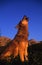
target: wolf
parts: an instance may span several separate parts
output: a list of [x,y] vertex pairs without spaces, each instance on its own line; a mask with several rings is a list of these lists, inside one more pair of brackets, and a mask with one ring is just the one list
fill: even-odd
[[13,55],[14,59],[15,58],[19,55],[21,61],[24,62],[26,59],[28,62],[28,51],[27,53],[28,45],[28,24],[29,18],[26,16],[24,16],[20,22],[19,21],[19,25],[18,23],[16,27],[18,29],[17,33],[11,42],[8,44],[7,45],[3,52],[1,53],[0,58],[1,59],[6,58],[4,57],[8,57],[12,55]]

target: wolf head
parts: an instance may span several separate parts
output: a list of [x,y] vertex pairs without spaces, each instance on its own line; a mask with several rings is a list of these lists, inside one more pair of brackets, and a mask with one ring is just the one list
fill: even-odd
[[16,27],[17,28],[19,28],[22,24],[24,26],[28,26],[29,17],[28,17],[24,15],[22,19]]

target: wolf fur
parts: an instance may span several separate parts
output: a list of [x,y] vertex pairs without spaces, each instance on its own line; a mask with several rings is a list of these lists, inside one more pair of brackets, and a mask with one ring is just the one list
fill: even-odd
[[28,51],[27,53],[28,45],[28,19],[25,15],[16,27],[18,30],[18,31],[13,40],[6,46],[5,50],[1,53],[0,58],[0,59],[4,59],[2,58],[7,57],[13,55],[14,59],[15,58],[19,55],[20,56],[20,60],[23,62],[26,60],[28,60]]

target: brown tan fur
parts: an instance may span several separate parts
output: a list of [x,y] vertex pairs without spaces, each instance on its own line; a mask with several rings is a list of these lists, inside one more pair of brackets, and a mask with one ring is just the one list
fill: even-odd
[[23,60],[28,60],[27,56],[28,56],[27,50],[28,46],[28,19],[25,15],[23,18],[16,27],[18,30],[18,31],[15,37],[10,43],[11,44],[8,44],[6,48],[2,54],[0,56],[1,59],[8,56],[13,55],[14,57],[14,58],[18,56],[19,55],[20,56],[20,60],[23,62],[25,61]]

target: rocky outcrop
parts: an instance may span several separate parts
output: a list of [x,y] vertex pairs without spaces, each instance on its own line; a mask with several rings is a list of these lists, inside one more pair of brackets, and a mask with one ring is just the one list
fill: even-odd
[[11,39],[7,37],[1,36],[0,39],[0,46],[4,46],[8,44],[7,43],[11,41]]
[[41,42],[34,40],[36,39],[30,39],[29,41],[29,45],[38,44]]

